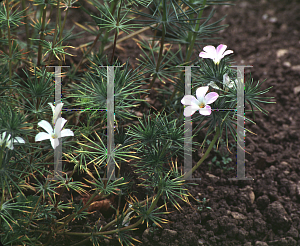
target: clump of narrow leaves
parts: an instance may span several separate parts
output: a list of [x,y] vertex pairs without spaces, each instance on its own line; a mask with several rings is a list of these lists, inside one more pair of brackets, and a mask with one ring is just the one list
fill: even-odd
[[[0,229],[0,239],[3,245],[67,245],[84,245],[88,244],[101,245],[117,236],[120,245],[132,245],[136,240],[131,234],[142,223],[159,228],[168,221],[160,217],[168,212],[168,204],[180,210],[179,200],[189,203],[190,194],[188,189],[191,184],[184,177],[191,174],[203,162],[216,142],[220,140],[224,129],[227,145],[230,133],[235,138],[237,113],[232,109],[236,107],[239,84],[236,71],[230,67],[231,62],[226,45],[204,47],[202,52],[203,41],[226,27],[220,24],[223,18],[211,24],[214,9],[206,16],[205,10],[212,5],[231,4],[227,1],[181,1],[171,0],[153,1],[143,0],[117,1],[35,0],[0,0]],[[205,128],[205,140],[212,134],[216,134],[205,154],[191,171],[178,170],[177,161],[183,164],[185,143],[186,125],[193,113],[193,122],[199,123],[191,137],[195,137]],[[261,90],[261,84],[250,77],[245,82],[245,102],[250,104],[253,114],[254,108],[267,113],[258,103],[270,103],[263,96],[269,89]],[[122,49],[122,42],[131,38],[135,41],[141,52],[134,70],[129,62],[120,63],[115,57],[117,48]],[[76,45],[75,41],[88,33],[90,40],[87,44]],[[74,16],[91,17],[92,22],[72,22]],[[192,71],[190,80],[186,79],[186,66],[199,66]],[[145,41],[140,34],[150,29],[154,35]],[[194,151],[204,144],[192,141]],[[160,108],[154,108],[153,99],[160,103]],[[179,50],[175,51],[170,44],[179,44]],[[100,212],[106,220],[94,216]],[[82,32],[74,33],[75,24]],[[185,86],[192,81],[189,93]],[[137,188],[142,189],[142,194],[136,194]],[[75,51],[79,52],[82,57],[75,57]],[[162,88],[155,88],[158,80]],[[74,26],[67,30],[67,23]],[[146,13],[144,9],[150,9],[151,14]],[[186,47],[185,55],[181,48]],[[196,59],[191,58],[196,52]],[[154,90],[155,95],[149,93]]]

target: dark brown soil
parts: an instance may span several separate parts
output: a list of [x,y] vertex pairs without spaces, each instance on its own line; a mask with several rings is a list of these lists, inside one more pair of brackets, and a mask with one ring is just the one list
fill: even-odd
[[[262,89],[274,86],[266,96],[274,97],[277,104],[262,104],[264,108],[269,111],[269,116],[256,112],[255,125],[246,122],[246,128],[252,131],[255,135],[247,133],[246,140],[246,150],[251,154],[246,154],[246,177],[252,177],[254,181],[231,181],[227,179],[236,177],[236,170],[225,172],[214,166],[209,170],[208,164],[214,155],[212,152],[208,158],[193,175],[194,178],[201,178],[201,181],[192,181],[198,185],[192,187],[189,192],[199,201],[206,197],[207,203],[201,212],[198,208],[199,204],[194,200],[190,198],[191,206],[178,200],[182,208],[181,213],[169,204],[168,209],[171,214],[160,216],[172,222],[167,224],[162,224],[162,228],[141,226],[130,234],[143,243],[134,244],[149,246],[157,245],[161,246],[230,245],[234,246],[243,245],[272,245],[285,246],[300,245],[299,233],[300,229],[300,169],[299,160],[300,150],[299,131],[296,123],[300,118],[299,104],[300,44],[299,38],[300,22],[300,2],[296,0],[287,1],[275,0],[255,0],[251,1],[236,1],[236,6],[218,6],[213,20],[217,20],[226,14],[226,18],[222,23],[230,26],[218,35],[223,38],[212,45],[216,45],[220,43],[226,44],[230,50],[234,50],[234,58],[237,65],[252,65],[254,68],[247,68],[246,73],[251,72],[254,81],[265,81]],[[129,56],[132,67],[136,67],[136,58],[139,58],[140,50],[134,41],[130,39],[120,45],[122,49],[116,49],[115,55],[123,64]],[[110,240],[104,240],[101,245],[119,245],[118,240],[114,238]],[[155,90],[150,96],[152,106],[159,108],[159,104],[155,100]],[[73,46],[91,41],[92,37],[74,41]],[[236,167],[235,154],[231,154],[232,161],[227,167]],[[86,19],[82,16],[73,16],[79,22],[83,23]],[[199,161],[200,155],[194,154],[193,159],[193,165]],[[81,54],[78,50],[77,57],[71,58],[75,63],[79,61]],[[94,220],[101,212],[97,212],[89,219]],[[148,30],[142,35],[151,35],[154,31]],[[155,87],[161,87],[157,81]],[[248,118],[253,119],[249,112]],[[107,55],[112,55],[110,50]],[[203,140],[199,135],[199,141]],[[140,194],[142,200],[144,195]]]

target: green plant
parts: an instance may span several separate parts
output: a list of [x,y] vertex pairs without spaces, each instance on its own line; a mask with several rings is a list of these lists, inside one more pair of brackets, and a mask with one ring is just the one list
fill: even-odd
[[206,198],[203,198],[202,201],[200,201],[196,199],[199,204],[200,202],[200,205],[197,209],[201,212],[204,208],[209,209],[211,209],[211,207],[205,207],[206,201],[207,203]]
[[[228,81],[222,85],[225,73],[235,81],[237,74],[230,66],[230,58],[216,52],[217,58],[210,55],[200,60],[198,56],[204,41],[226,27],[219,24],[225,17],[211,24],[215,10],[211,9],[210,13],[203,12],[218,4],[232,4],[222,0],[162,0],[158,1],[134,0],[126,2],[122,0],[106,1],[91,0],[87,1],[65,0],[6,0],[0,3],[0,153],[0,235],[3,245],[62,245],[66,239],[73,246],[90,242],[94,245],[102,245],[104,240],[116,235],[121,245],[132,245],[133,237],[129,234],[142,223],[158,225],[169,222],[161,217],[163,207],[167,208],[167,202],[179,210],[178,198],[187,203],[190,196],[188,189],[191,184],[186,180],[205,160],[224,131],[228,142],[228,129],[235,138],[236,112],[229,110],[237,105],[236,86]],[[178,171],[177,165],[170,166],[173,157],[184,157],[184,116],[190,116],[198,110],[195,121],[206,122],[199,130],[208,125],[205,138],[215,134],[204,155],[191,170],[183,174]],[[128,60],[122,64],[115,58],[116,50],[124,40],[133,39],[141,51],[137,67],[132,71]],[[245,83],[245,98],[247,103],[265,113],[258,103],[267,98],[260,97],[270,89],[260,90],[259,82],[255,85],[250,77]],[[190,102],[191,95],[185,95],[185,75],[181,68],[193,64],[199,66],[193,73],[192,95],[196,93],[197,101]],[[74,34],[74,26],[67,30],[67,23],[72,24],[73,17],[84,13],[91,17],[92,23],[73,23],[85,31]],[[106,225],[101,226],[91,216],[95,207],[104,214],[113,207],[113,213]],[[154,113],[147,99],[150,89],[157,89],[156,97],[163,106]],[[147,199],[140,201],[134,194],[133,184],[147,191]],[[54,174],[55,166],[61,159],[55,151],[60,146],[62,154],[62,173],[57,178]],[[138,34],[150,29],[154,31],[151,40],[138,40]],[[72,45],[84,33],[88,33],[91,41],[76,46]],[[161,83],[171,82],[174,86],[174,91],[163,85],[162,89],[153,88],[156,79]],[[138,118],[138,110],[140,106],[146,107],[148,114]],[[82,52],[79,60],[71,59],[76,50]],[[126,168],[133,170],[136,177],[134,181],[132,176],[125,172]],[[211,81],[215,84],[216,92],[208,92]],[[179,50],[175,52],[170,46],[171,42],[179,45]],[[78,229],[74,224],[82,221],[84,230]],[[112,123],[108,127],[106,120],[111,119],[112,108],[114,113]],[[109,162],[114,163],[115,171],[110,173]],[[115,135],[114,144],[108,136],[112,131]],[[156,206],[160,198],[165,202],[162,206]],[[113,76],[109,73],[111,66],[115,66]],[[146,8],[151,8],[152,14],[145,13]],[[47,67],[55,65],[55,73]],[[193,146],[204,147],[199,143],[193,142]],[[129,203],[128,207],[122,203],[122,199]],[[110,99],[109,92],[113,98],[113,108]],[[41,125],[47,132],[40,132]],[[137,20],[144,24],[133,24]],[[217,108],[226,110],[217,112]],[[184,108],[181,102],[188,106]],[[68,129],[62,129],[67,124]]]
[[[214,145],[213,150],[214,157],[212,159],[208,164],[209,166],[209,171],[211,171],[211,168],[213,164],[222,169],[225,173],[231,170],[234,170],[234,168],[225,166],[230,163],[232,160],[229,156],[231,152],[231,151],[236,145],[232,143],[230,148],[229,151],[226,151],[226,144],[222,138],[218,149],[216,145]],[[208,145],[212,142],[210,140],[206,140],[206,141]]]

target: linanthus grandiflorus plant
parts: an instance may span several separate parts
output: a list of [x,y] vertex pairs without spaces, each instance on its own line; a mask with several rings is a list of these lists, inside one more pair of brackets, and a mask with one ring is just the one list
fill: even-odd
[[[215,34],[226,26],[218,25],[223,18],[213,23],[209,23],[214,14],[213,8],[206,18],[204,10],[218,4],[227,4],[226,1],[166,1],[104,1],[48,0],[19,1],[5,0],[0,5],[0,85],[0,99],[1,173],[0,234],[2,243],[12,245],[58,245],[77,236],[71,243],[76,246],[90,241],[95,245],[101,245],[104,238],[115,234],[122,245],[130,245],[133,239],[129,233],[142,223],[159,225],[167,221],[160,218],[162,206],[156,207],[160,198],[179,209],[178,199],[188,202],[188,184],[172,159],[183,156],[184,136],[182,114],[190,115],[200,110],[194,120],[207,121],[209,126],[206,137],[213,132],[216,134],[203,157],[188,174],[189,176],[203,162],[220,136],[223,129],[235,132],[235,112],[217,112],[216,108],[233,108],[236,104],[236,73],[230,67],[223,44],[215,53],[212,47],[203,48],[208,59],[200,60],[191,56],[204,39]],[[99,65],[124,66],[115,68],[114,94],[115,116],[115,146],[109,154],[106,123],[108,71]],[[110,196],[117,196],[117,204],[111,204],[117,212],[106,225],[98,226],[96,222],[91,220],[88,210],[96,199],[105,199]],[[128,62],[121,64],[113,60],[117,49],[122,47],[122,42],[133,37],[142,53],[139,65],[134,71],[130,70]],[[91,17],[92,23],[74,23],[94,38],[91,42],[75,47],[71,43],[83,33],[73,33],[73,28],[66,31],[68,17],[84,13]],[[157,97],[162,103],[161,113],[150,114],[150,106],[145,89],[139,89],[143,85],[152,90],[157,77],[163,83],[172,82],[175,88],[172,92],[167,86],[157,90]],[[69,65],[67,69],[62,67],[62,91],[64,103],[56,102],[53,106],[54,74],[43,66],[52,64]],[[192,64],[200,65],[193,75],[192,94],[196,93],[197,99],[184,99],[184,74],[178,66],[186,66]],[[131,190],[131,176],[123,172],[122,167],[130,164],[148,195],[143,201],[139,201]],[[259,83],[254,86],[251,80],[245,82],[245,99],[250,105],[262,110],[256,102],[262,102],[260,96],[269,90],[260,91]],[[54,152],[58,145],[57,137],[62,136],[63,174],[60,180],[53,180]],[[111,157],[116,167],[116,179],[107,178],[107,163]],[[137,40],[139,34],[151,28],[155,30],[152,41]],[[149,116],[141,120],[134,109],[139,107],[142,102],[148,109]],[[71,62],[72,52],[67,50],[81,47],[83,52],[78,62]],[[74,222],[86,221],[89,217],[89,224],[76,229]],[[72,197],[76,195],[80,199],[84,194],[88,195],[85,205]],[[179,50],[174,54],[169,43],[179,44]],[[25,39],[18,38],[19,31],[24,33]],[[181,101],[189,105],[184,112]],[[145,8],[151,8],[152,14],[146,14]],[[110,50],[110,62],[104,55]],[[81,181],[75,180],[75,175],[84,177]],[[94,12],[88,9],[87,4],[94,6]],[[121,198],[125,198],[127,204],[121,204]],[[43,127],[47,132],[40,132],[39,126]],[[77,107],[83,111],[68,110]],[[63,118],[57,115],[63,109]],[[142,16],[144,20],[137,20],[136,16]],[[144,24],[132,24],[136,20]],[[69,129],[62,129],[67,123]],[[63,199],[67,192],[69,199]],[[140,30],[132,32],[132,27]],[[127,35],[121,38],[124,31]]]
[[[237,107],[237,87],[238,89],[237,73],[230,68],[226,61],[225,56],[234,52],[230,50],[225,51],[228,46],[221,44],[216,48],[210,45],[203,48],[203,51],[199,55],[199,57],[205,58],[204,61],[200,61],[200,73],[199,80],[201,84],[206,86],[198,88],[196,92],[196,98],[187,94],[181,101],[182,104],[187,105],[184,111],[184,116],[192,116],[198,109],[200,116],[194,118],[195,121],[200,120],[200,122],[196,128],[202,124],[205,119],[206,123],[199,128],[198,132],[207,126],[208,132],[209,133],[215,132],[215,135],[206,152],[199,162],[193,168],[188,174],[189,175],[198,168],[201,163],[205,160],[212,149],[215,143],[222,135],[223,130],[225,130],[225,137],[228,149],[228,132],[230,131],[235,141],[237,141],[236,135],[237,115],[235,110],[229,110]],[[260,107],[256,102],[273,103],[261,99],[270,99],[273,97],[261,97],[261,95],[269,91],[270,88],[264,90],[260,90],[261,84],[257,83],[254,87],[253,83],[253,79],[250,78],[244,82],[244,99],[251,107],[253,115],[254,117],[254,112],[253,107],[255,107],[260,111],[267,115],[267,111]],[[217,92],[211,92],[204,96],[210,87],[222,94],[213,94]],[[211,114],[211,107],[207,104],[210,104],[214,101],[214,112]],[[236,77],[232,79],[227,75],[229,74]],[[208,135],[207,133],[202,144],[206,141]],[[246,117],[245,120],[255,123]],[[202,117],[202,115],[209,116],[207,117]]]

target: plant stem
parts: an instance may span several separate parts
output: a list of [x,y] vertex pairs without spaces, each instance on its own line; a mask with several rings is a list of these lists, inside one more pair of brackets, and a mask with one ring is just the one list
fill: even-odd
[[114,43],[113,48],[113,52],[111,57],[111,61],[110,64],[112,65],[113,63],[115,50],[116,46],[117,38],[119,32],[119,28],[118,25],[119,27],[120,15],[122,3],[122,0],[120,1],[120,5],[118,11],[117,23],[116,25],[117,27],[115,31]]
[[[142,28],[142,29],[132,33],[124,37],[117,40],[116,44],[118,44],[137,35],[153,27],[158,24],[154,24],[148,27]],[[82,58],[76,67],[73,73],[73,76],[76,73],[83,62],[83,61],[86,57],[91,51],[92,49],[96,44],[101,34],[102,33],[99,33],[93,43],[90,47],[88,51],[84,54]],[[103,49],[103,52],[111,48],[114,44],[112,43],[108,45]]]
[[[55,210],[56,209],[60,200],[62,195],[66,189],[66,187],[67,186],[63,186],[56,200],[56,202],[54,206]],[[70,182],[69,181],[74,173],[75,172],[75,168],[74,168],[69,178],[70,179],[66,181],[66,185]],[[51,222],[50,229],[51,227],[55,222],[54,218],[53,217]]]
[[[120,216],[119,214],[119,218],[117,218],[110,222],[101,229],[103,235],[107,234],[105,232],[106,228],[107,229],[116,223],[117,219],[120,219],[121,214]],[[148,212],[150,213],[153,209],[157,203],[158,199],[159,199],[160,195],[156,195],[156,199],[154,203],[149,209]],[[71,234],[67,232],[59,232],[55,234],[75,235],[75,234],[76,233],[71,233]],[[79,236],[89,236],[92,234],[88,233],[85,233],[84,235],[81,233],[77,233],[76,235]],[[152,197],[146,199],[140,203],[142,205],[148,201],[149,199],[153,199],[154,196],[150,196]],[[140,224],[142,221],[142,217],[140,220],[134,224],[134,226],[136,226]],[[34,230],[35,232],[48,233],[48,231],[36,230]],[[133,208],[128,208],[125,213],[125,215],[131,211],[132,209]],[[108,233],[111,234],[115,233],[116,230],[112,231],[108,231],[113,233]],[[127,227],[125,227],[125,229],[129,229],[130,226],[130,229],[132,225]],[[74,245],[81,245],[78,243]],[[150,212],[150,208],[152,209]],[[123,227],[121,230],[124,229]],[[83,242],[82,240],[81,243]],[[98,233],[97,235],[99,235]],[[48,243],[49,245],[49,242]]]
[[[95,198],[97,194],[98,195],[101,197],[103,195],[101,191],[99,195],[99,191],[96,190],[92,196],[90,198],[83,208],[82,208],[76,213],[69,215],[65,220],[64,224],[60,226],[53,231],[53,233],[59,231],[61,229],[74,218],[84,210],[92,203],[94,198]],[[57,232],[56,234],[58,234]]]
[[[192,34],[190,31],[189,35],[193,35],[192,37],[191,45],[189,47],[188,53],[186,59],[186,61],[189,61],[192,53],[192,49],[194,48],[194,44],[197,36],[197,33],[194,33]],[[198,32],[200,28],[200,20],[201,22],[200,18],[202,17],[203,11],[205,7],[206,3],[206,0],[204,0],[202,5],[203,7],[198,14],[198,15],[197,19],[198,17],[197,23],[195,29],[196,32]]]
[[[106,235],[117,233],[121,231],[125,231],[128,230],[133,229],[143,222],[144,218],[140,218],[137,222],[131,225],[118,229],[107,231],[103,231],[103,229],[102,228],[101,232],[92,233],[88,233],[70,232],[64,232],[66,231],[61,232],[57,232],[56,235],[68,235],[87,236],[91,236],[91,235],[95,236]],[[147,212],[148,216],[150,214],[155,207],[161,195],[160,192],[155,196],[154,200],[151,205]],[[34,230],[36,231],[44,233],[47,233],[47,231],[38,230]],[[65,225],[63,225],[56,229],[56,231],[57,231],[63,227]]]
[[[48,0],[45,0],[44,9],[43,8],[42,23],[41,32],[40,36],[40,40],[41,40],[44,40],[45,38],[44,31],[45,31],[46,15],[46,9],[47,11],[46,5],[48,4]],[[40,41],[39,43],[38,51],[38,55],[37,66],[40,66],[41,65],[42,51],[42,42]]]
[[[10,88],[12,85],[12,52],[11,35],[10,31],[9,14],[10,10],[9,9],[9,0],[6,0],[6,11],[7,17],[6,15],[7,21],[8,27],[7,25],[8,31],[8,37],[9,53],[9,82]],[[12,95],[13,93],[11,87],[10,90],[10,94]]]
[[3,152],[5,147],[5,143],[3,143],[0,150],[0,171],[2,168],[3,156]]
[[[60,0],[58,0],[57,7],[57,12],[56,21],[55,28],[55,32],[53,37],[52,48],[54,48],[57,35],[58,29],[60,30],[60,26],[61,20],[60,22],[61,12],[59,7],[60,3]],[[50,53],[50,55],[48,61],[48,67],[51,63],[51,59],[52,60],[53,53]],[[59,28],[58,26],[59,24]]]
[[[64,18],[63,24],[61,30],[60,29],[59,42],[60,42],[62,38],[62,34],[65,26],[66,20],[66,19],[68,15],[69,8],[67,8]],[[62,63],[62,60],[59,60],[59,64],[61,67]],[[64,54],[61,55],[64,57]],[[62,45],[62,44],[63,43],[59,44]]]
[[[10,14],[9,4],[9,0],[6,0],[6,6],[5,4],[6,12],[7,25],[8,37],[9,55],[9,62],[8,60],[9,66],[9,84],[10,90],[9,88],[10,94],[10,95],[14,95],[15,94],[16,99],[19,99],[19,95],[14,93],[13,94],[12,83],[12,48],[13,50],[12,44],[13,40],[11,38],[10,18],[9,14]],[[13,106],[15,104],[13,100],[12,101]]]
[[181,119],[183,115],[184,111],[183,109],[179,117],[178,118],[178,123]]
[[22,0],[22,7],[24,10],[25,14],[24,18],[25,26],[26,37],[27,43],[27,51],[29,51],[31,46],[31,40],[29,38],[29,31],[28,22],[27,13],[26,9],[25,0]]
[[[167,15],[166,17],[167,12],[166,5],[166,0],[163,0],[163,18],[162,23],[163,21],[162,28],[162,38],[160,44],[160,48],[159,55],[156,68],[156,72],[158,72],[160,65],[162,57],[162,55],[164,47],[164,43],[166,32],[166,24]],[[152,79],[151,83],[149,87],[149,89],[151,89],[157,76],[155,73]]]
[[[25,227],[25,230],[27,228],[30,222],[31,221],[36,209],[38,204],[39,204],[42,197],[43,193],[41,193],[38,200],[35,205],[35,206],[32,211],[28,222]],[[49,180],[48,178],[46,182],[46,183],[43,188],[46,188],[44,187],[48,184]]]
[[[99,33],[93,43],[90,47],[88,51],[83,55],[80,61],[76,67],[72,74],[72,77],[77,72],[79,68],[82,64],[87,55],[89,54],[96,44],[101,35],[101,33]],[[116,44],[118,44],[139,34],[153,27],[158,24],[153,24],[153,25],[146,27],[142,28],[142,29],[132,33],[116,41]],[[107,50],[113,47],[114,43],[112,43],[108,45],[103,48],[104,43],[100,46],[102,47],[101,50],[102,50],[101,53],[102,53]],[[107,32],[106,33],[107,35]]]
[[[117,40],[116,44],[118,44],[122,42],[139,34],[143,32],[149,30],[147,29],[153,28],[156,24],[157,26],[156,22],[155,24],[150,25],[152,26],[145,27],[128,35],[124,36],[126,37],[121,38],[118,40]],[[102,50],[105,51],[113,47],[114,44],[112,43],[108,45]],[[153,47],[153,43],[152,41],[152,45]]]
[[90,237],[87,237],[87,238],[79,242],[72,245],[73,246],[77,246],[81,245],[86,242],[90,240]]
[[72,72],[72,76],[76,74],[74,73],[76,73],[83,62],[83,61],[86,57],[91,51],[96,44],[101,34],[100,31],[93,43],[90,47],[88,51],[83,55],[80,61],[76,67],[73,73]]
[[[107,42],[108,37],[109,35],[109,33],[106,29],[105,34],[103,40],[104,42],[101,43],[100,50],[100,54],[104,53],[103,52],[104,46]],[[118,4],[118,0],[114,0],[111,6],[110,7],[109,11],[110,11],[112,16],[113,16],[117,5]]]
[[218,126],[216,130],[216,133],[213,139],[204,155],[192,169],[184,175],[184,179],[187,180],[188,177],[198,168],[207,157],[212,149],[220,134],[220,127]]
[[[2,190],[2,198],[1,199],[0,210],[2,210],[2,208],[5,198],[5,184],[3,181],[2,185],[3,183]],[[2,219],[0,215],[0,226],[1,224],[1,219]]]
[[[119,218],[117,218],[110,222],[102,228],[102,232],[103,231],[107,229],[116,223],[117,220],[120,219],[121,215],[120,214]],[[151,196],[150,198],[146,199],[140,203],[141,205],[147,202],[147,200],[151,199],[155,196]],[[132,212],[132,208],[128,208],[125,212],[124,215],[126,216],[131,210]]]
[[[200,26],[200,19],[202,16],[204,8],[206,4],[206,0],[204,0],[202,6],[203,4],[203,7],[198,14],[198,18],[197,23],[195,29],[196,33],[189,32],[188,40],[190,40],[192,34],[192,39],[188,48],[189,48],[187,52],[188,52],[186,58],[185,63],[189,62],[191,57],[192,51],[194,47],[195,42],[197,35],[198,30],[199,32]],[[175,88],[171,96],[171,97],[167,103],[168,104],[170,104],[172,100],[177,92],[177,89]],[[180,81],[183,81],[183,72],[181,72],[180,79]]]
[[[71,221],[74,217],[80,213],[90,205],[94,200],[97,195],[98,192],[96,190],[95,193],[91,196],[89,200],[76,214],[72,214],[66,217],[64,224],[59,227],[55,229],[50,231],[51,232],[47,232],[48,234],[48,240],[45,246],[49,245],[50,241],[51,243],[51,238],[53,235],[54,234],[63,234],[61,233],[57,233],[57,231],[58,231]],[[99,195],[101,197],[105,197],[109,196],[107,195],[102,196],[102,191]]]
[[[78,70],[81,65],[82,65],[83,61],[86,57],[92,50],[96,44],[102,33],[101,34],[100,29],[99,27],[99,32],[95,39],[93,43],[85,54],[84,53],[80,61],[76,67],[72,74],[73,77]],[[110,7],[110,9],[113,16],[117,4],[115,0]],[[100,53],[102,54],[104,49],[105,50],[106,50],[109,48],[107,47],[104,48],[105,42],[102,42],[100,48]],[[109,32],[107,32],[106,30],[105,35],[103,40],[106,40],[108,38]],[[113,45],[112,43],[109,47],[110,49]],[[119,40],[120,42],[122,41],[120,40]]]
[[[156,27],[154,34],[154,37],[152,41],[152,49],[154,47],[154,43],[157,32],[157,28],[158,24],[157,22]],[[149,57],[150,55],[150,50],[149,52]]]
[[[5,183],[3,183],[3,187],[1,188],[3,188],[2,192],[2,196],[1,200],[0,209],[2,209],[2,206],[4,202],[5,198]],[[1,216],[0,218],[1,220]]]

